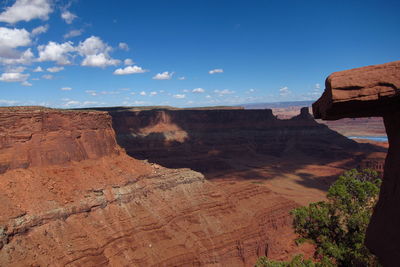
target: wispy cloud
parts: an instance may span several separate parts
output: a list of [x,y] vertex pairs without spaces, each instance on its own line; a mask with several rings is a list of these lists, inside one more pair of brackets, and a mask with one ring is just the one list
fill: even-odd
[[138,66],[128,66],[124,68],[119,68],[115,70],[113,74],[116,75],[122,75],[135,74],[144,73],[148,71]]
[[73,20],[74,20],[78,17],[76,15],[67,10],[64,10],[61,14],[61,18],[68,24],[72,24]]
[[19,103],[19,101],[12,100],[8,100],[0,99],[0,106],[11,106],[15,105]]
[[129,58],[128,58],[124,60],[124,65],[128,65],[126,66],[133,65],[134,64],[133,60]]
[[47,31],[49,27],[49,25],[45,25],[43,26],[39,26],[33,29],[31,33],[34,36],[47,32]]
[[82,33],[85,31],[82,29],[74,29],[76,30],[71,30],[62,36],[66,39],[72,38],[75,37],[82,35]]
[[203,93],[206,91],[202,88],[196,88],[191,91],[194,93]]
[[222,69],[212,69],[214,70],[210,70],[209,73],[210,74],[222,73],[225,71]]
[[223,89],[225,90],[214,90],[214,94],[215,93],[221,96],[226,95],[232,94],[235,92],[228,89]]
[[48,70],[46,71],[53,73],[59,72],[65,69],[63,68],[65,67],[51,67],[46,69]]
[[186,97],[186,95],[184,94],[176,94],[172,96],[175,98],[180,99],[182,99]]
[[37,67],[32,71],[35,72],[43,72],[44,70],[39,66]]
[[127,43],[121,42],[118,44],[119,49],[127,51],[129,50],[129,47]]
[[283,86],[285,87],[281,87],[279,90],[279,95],[283,97],[288,96],[290,93],[291,95],[291,92],[287,86]]
[[54,76],[49,74],[42,75],[42,78],[45,79],[50,80],[54,78]]
[[173,72],[171,73],[167,71],[164,71],[166,72],[156,74],[153,78],[155,80],[170,80],[172,77],[174,73]]

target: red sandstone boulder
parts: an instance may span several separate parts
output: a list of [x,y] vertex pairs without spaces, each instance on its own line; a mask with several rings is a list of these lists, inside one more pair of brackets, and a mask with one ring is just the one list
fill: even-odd
[[333,120],[351,117],[365,117],[380,116],[398,110],[400,102],[400,60],[395,62],[358,68],[334,73],[327,78],[325,84],[326,88],[321,98],[313,104],[313,111],[315,119]]
[[313,104],[313,111],[316,118],[331,120],[348,117],[383,116],[389,143],[389,148],[384,169],[384,178],[379,199],[367,231],[366,243],[372,252],[377,255],[384,266],[397,266],[400,256],[400,164],[400,60],[390,63],[360,68],[333,73],[327,78],[325,91],[319,100]]

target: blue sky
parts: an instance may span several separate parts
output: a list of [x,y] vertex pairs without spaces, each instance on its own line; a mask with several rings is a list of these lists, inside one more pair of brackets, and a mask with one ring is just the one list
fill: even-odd
[[243,103],[312,100],[318,98],[323,90],[325,77],[333,72],[351,68],[399,60],[400,26],[400,1],[365,0],[355,1],[293,1],[177,0],[166,1],[100,0],[8,0],[0,2],[0,105],[41,105],[63,108],[99,106],[115,106],[168,105],[182,107],[224,105],[235,105]]

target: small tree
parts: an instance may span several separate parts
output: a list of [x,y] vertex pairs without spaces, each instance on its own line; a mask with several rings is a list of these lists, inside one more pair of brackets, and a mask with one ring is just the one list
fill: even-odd
[[[316,251],[314,256],[317,261],[315,266],[333,266],[331,265],[344,266],[378,266],[379,264],[375,256],[371,254],[364,244],[365,234],[373,209],[378,197],[381,181],[377,172],[370,170],[358,171],[354,169],[344,173],[338,179],[328,190],[327,201],[312,203],[307,207],[302,207],[295,209],[290,213],[294,216],[293,224],[296,232],[301,237],[296,241],[299,243],[310,241],[316,245]],[[275,262],[264,259],[264,264],[259,266],[271,267],[278,266],[314,266],[309,262],[297,256],[290,262]],[[256,264],[262,264],[261,259]],[[297,264],[292,264],[295,259]]]
[[293,257],[293,259],[289,262],[283,262],[275,261],[271,260],[266,257],[261,257],[257,262],[255,266],[256,267],[333,267],[334,265],[327,259],[326,258],[319,262],[314,262],[310,260],[304,259],[303,255],[297,255]]

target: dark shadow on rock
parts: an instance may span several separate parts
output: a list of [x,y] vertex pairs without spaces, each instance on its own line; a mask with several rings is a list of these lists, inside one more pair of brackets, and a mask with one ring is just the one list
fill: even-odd
[[[308,112],[308,109],[302,109],[301,114],[290,119],[284,120],[277,119],[270,110],[149,110],[135,111],[124,108],[120,109],[113,109],[107,110],[111,116],[118,144],[125,149],[130,156],[141,159],[170,168],[189,168],[203,173],[208,177],[214,177],[213,173],[223,173],[249,171],[247,174],[243,174],[243,179],[266,179],[264,174],[250,171],[267,165],[274,171],[273,165],[285,164],[288,169],[276,168],[275,174],[286,172],[294,173],[298,169],[310,164],[325,165],[350,158],[352,162],[343,168],[353,168],[370,153],[377,152],[385,152],[383,148],[368,144],[360,144],[343,136],[324,125],[318,124]],[[302,173],[304,187],[316,187],[315,183],[311,182],[312,177]],[[321,185],[322,191],[327,189]]]

